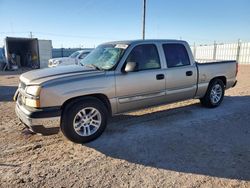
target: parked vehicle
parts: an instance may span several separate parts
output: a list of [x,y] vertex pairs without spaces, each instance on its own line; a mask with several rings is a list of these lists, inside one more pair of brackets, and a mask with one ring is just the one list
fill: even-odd
[[68,57],[54,58],[50,59],[48,62],[48,67],[62,66],[67,65],[71,65],[78,64],[80,61],[81,60],[85,58],[92,50],[81,50],[77,51],[73,53]]
[[112,116],[125,112],[152,106],[164,104],[193,98],[200,99],[202,105],[206,107],[213,108],[220,105],[224,96],[224,90],[236,86],[237,65],[236,61],[227,61],[221,62],[200,64],[195,62],[187,42],[175,40],[139,40],[135,41],[124,41],[106,43],[99,46],[90,54],[80,62],[83,66],[64,66],[53,69],[48,69],[32,71],[25,73],[20,76],[20,84],[15,96],[16,104],[16,113],[20,120],[30,128],[44,118],[48,118],[61,117],[60,125],[63,134],[72,141],[78,143],[83,143],[91,141],[100,136],[106,127],[108,117]]

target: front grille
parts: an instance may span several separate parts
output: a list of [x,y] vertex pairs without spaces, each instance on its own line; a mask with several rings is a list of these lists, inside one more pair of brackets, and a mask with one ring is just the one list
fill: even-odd
[[20,82],[20,86],[24,91],[26,87],[26,84],[21,81]]
[[18,94],[17,101],[19,105],[23,105],[23,98],[21,93],[19,92]]

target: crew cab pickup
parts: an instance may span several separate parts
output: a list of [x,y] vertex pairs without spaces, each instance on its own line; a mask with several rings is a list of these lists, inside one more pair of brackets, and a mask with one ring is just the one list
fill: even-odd
[[105,43],[100,45],[81,61],[80,65],[64,66],[27,72],[21,75],[19,87],[14,97],[16,101],[16,114],[23,123],[31,129],[45,118],[60,118],[60,126],[63,133],[69,140],[78,143],[83,143],[88,142],[100,136],[106,127],[108,117],[126,112],[157,105],[165,104],[188,99],[200,99],[201,104],[206,107],[213,108],[220,105],[224,96],[224,90],[236,86],[237,65],[236,61],[229,61],[200,64],[194,61],[193,55],[187,42],[176,40],[138,40],[134,41],[124,41]]

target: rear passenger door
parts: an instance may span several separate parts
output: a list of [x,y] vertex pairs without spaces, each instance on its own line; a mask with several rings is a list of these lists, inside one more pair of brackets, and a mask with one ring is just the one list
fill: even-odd
[[185,46],[181,43],[167,43],[162,45],[164,53],[167,66],[166,73],[166,89],[167,101],[170,102],[178,100],[182,100],[192,98],[195,96],[197,79],[197,69],[195,64],[193,65],[190,58]]

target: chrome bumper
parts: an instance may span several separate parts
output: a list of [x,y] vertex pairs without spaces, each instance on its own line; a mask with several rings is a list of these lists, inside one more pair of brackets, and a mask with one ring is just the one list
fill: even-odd
[[32,126],[38,125],[42,125],[45,120],[55,120],[59,119],[60,121],[60,116],[56,117],[37,118],[31,118],[26,115],[27,114],[30,112],[22,106],[18,104],[18,101],[16,104],[15,111],[17,115],[21,122],[25,124],[25,125],[31,129],[32,129]]

